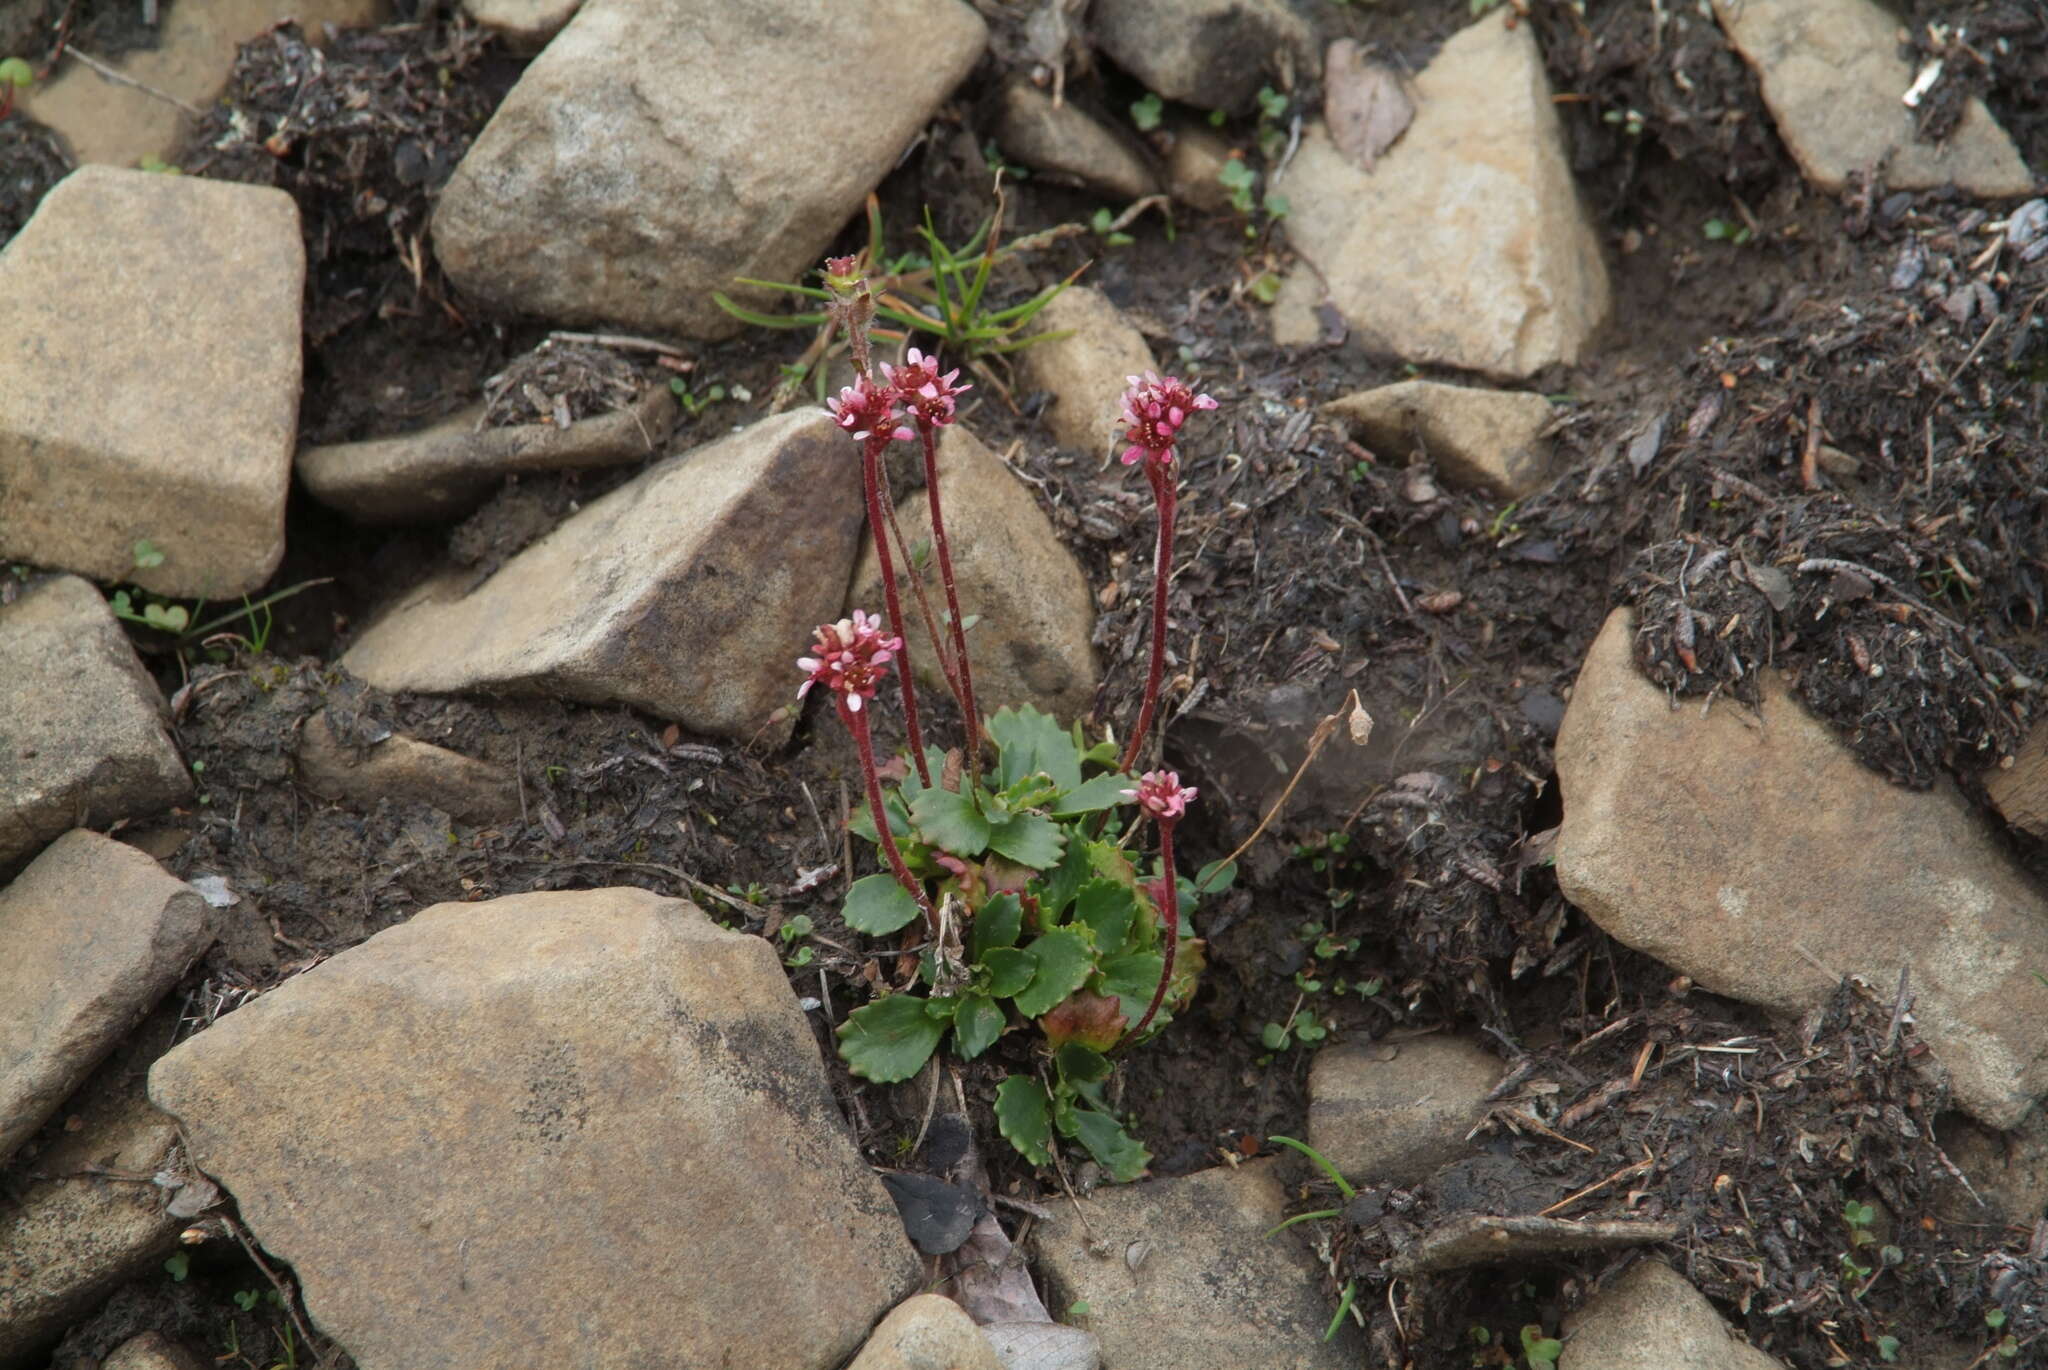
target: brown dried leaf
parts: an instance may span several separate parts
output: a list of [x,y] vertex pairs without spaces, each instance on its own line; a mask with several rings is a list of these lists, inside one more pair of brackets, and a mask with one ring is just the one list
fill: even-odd
[[1325,68],[1325,117],[1333,141],[1345,158],[1365,171],[1371,171],[1378,160],[1405,132],[1415,116],[1416,107],[1397,70],[1368,58],[1351,39],[1337,39],[1327,50]]
[[1056,1048],[1070,1040],[1098,1051],[1108,1051],[1122,1037],[1127,1025],[1118,999],[1082,990],[1073,994],[1045,1014],[1040,1023],[1050,1044]]

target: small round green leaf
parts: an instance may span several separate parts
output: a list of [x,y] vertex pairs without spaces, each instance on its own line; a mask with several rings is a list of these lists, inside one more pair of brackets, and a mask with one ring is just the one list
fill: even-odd
[[1012,947],[991,948],[981,958],[982,964],[989,972],[988,995],[997,998],[1012,997],[1030,985],[1038,965],[1029,951]]
[[878,1083],[895,1083],[913,1077],[935,1050],[947,1024],[927,1013],[924,999],[898,993],[854,1011],[838,1029],[839,1051],[853,1073]]
[[954,1018],[954,1045],[963,1060],[974,1060],[997,1040],[1006,1024],[1006,1016],[1001,1007],[986,995],[969,994],[963,997]]
[[1051,1009],[1081,986],[1095,970],[1094,956],[1085,934],[1073,928],[1061,928],[1046,933],[1035,939],[1028,949],[1036,965],[1030,984],[1014,996],[1017,1009],[1026,1016],[1035,1018]]
[[1049,1101],[1043,1087],[1035,1080],[1025,1076],[1010,1076],[998,1087],[995,1111],[1000,1132],[1025,1159],[1035,1165],[1051,1164]]
[[1152,1158],[1148,1150],[1131,1136],[1115,1118],[1107,1114],[1084,1108],[1075,1110],[1072,1116],[1075,1134],[1089,1154],[1119,1183],[1133,1182],[1143,1173]]
[[919,915],[918,904],[890,873],[878,873],[858,880],[850,887],[843,909],[843,917],[850,928],[871,936],[885,935],[901,929]]

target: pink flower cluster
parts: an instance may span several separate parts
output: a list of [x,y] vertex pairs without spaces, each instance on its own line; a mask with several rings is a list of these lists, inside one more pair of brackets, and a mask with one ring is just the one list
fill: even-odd
[[1176,771],[1152,771],[1141,776],[1137,788],[1120,792],[1123,799],[1135,801],[1141,810],[1161,822],[1172,822],[1178,820],[1198,794],[1197,788],[1183,786]]
[[810,674],[798,691],[799,699],[814,685],[823,684],[841,696],[848,711],[858,713],[888,673],[886,666],[903,645],[901,637],[884,634],[878,618],[856,609],[850,618],[817,627],[812,656],[798,659],[797,665]]
[[1122,454],[1122,462],[1128,466],[1144,459],[1162,467],[1172,461],[1177,432],[1192,411],[1217,409],[1217,401],[1205,394],[1196,394],[1177,377],[1161,377],[1149,370],[1143,377],[1127,376],[1129,388],[1123,396],[1120,419],[1126,428],[1125,438],[1130,444]]
[[859,440],[866,441],[873,433],[888,432],[888,440],[910,440],[916,435],[911,427],[898,422],[897,406],[902,403],[920,424],[930,427],[944,427],[954,422],[958,396],[974,387],[957,383],[958,368],[941,375],[937,359],[910,348],[903,366],[880,365],[883,380],[879,384],[865,376],[826,403],[835,422]]

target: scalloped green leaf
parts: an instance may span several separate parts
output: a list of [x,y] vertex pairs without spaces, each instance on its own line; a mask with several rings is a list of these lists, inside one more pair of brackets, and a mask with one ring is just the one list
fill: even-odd
[[1049,1165],[1051,1161],[1050,1102],[1043,1087],[1033,1078],[1013,1075],[1004,1080],[997,1091],[995,1112],[1000,1132],[1025,1159],[1035,1165]]
[[990,949],[980,960],[989,972],[988,994],[997,998],[1012,997],[1027,987],[1036,973],[1037,964],[1029,950],[1011,947]]
[[1075,900],[1073,922],[1087,926],[1093,931],[1095,948],[1101,953],[1112,954],[1122,951],[1136,911],[1136,894],[1130,887],[1110,880],[1095,879],[1082,886]]
[[975,915],[970,944],[971,959],[977,963],[985,963],[989,952],[993,949],[1014,947],[1021,933],[1022,910],[1020,898],[1016,894],[1005,893],[990,898]]
[[[1163,954],[1147,951],[1108,957],[1102,960],[1096,986],[1099,992],[1117,997],[1128,1022],[1134,1026],[1142,1016],[1158,986],[1164,967]],[[1167,1017],[1165,1005],[1153,1019],[1156,1025]]]
[[1005,707],[989,718],[987,732],[999,749],[998,777],[1001,788],[1007,789],[1034,773],[1044,772],[1060,792],[1072,791],[1081,785],[1080,756],[1070,736],[1050,717],[1027,705],[1017,708]]
[[1091,866],[1088,841],[1070,841],[1058,865],[1033,883],[1038,897],[1041,916],[1049,922],[1057,922],[1074,900],[1080,888],[1090,878]]
[[1056,1066],[1063,1081],[1078,1086],[1098,1083],[1108,1077],[1111,1071],[1111,1063],[1105,1055],[1078,1042],[1071,1041],[1060,1045],[1055,1054]]
[[839,1052],[854,1074],[881,1084],[905,1080],[916,1074],[936,1049],[947,1024],[928,1013],[924,999],[898,993],[853,1011],[838,1029]]
[[922,840],[963,858],[974,858],[988,848],[990,824],[977,807],[971,796],[940,788],[920,791],[910,805],[911,820]]
[[1082,985],[1095,970],[1094,954],[1085,934],[1073,928],[1060,928],[1041,934],[1026,950],[1033,959],[1035,968],[1031,983],[1013,996],[1018,1010],[1026,1016],[1034,1018],[1048,1011]]
[[1089,1109],[1076,1109],[1072,1115],[1073,1133],[1093,1158],[1119,1183],[1128,1183],[1142,1176],[1152,1157],[1150,1152],[1132,1137],[1113,1116]]
[[963,1060],[973,1060],[987,1050],[1000,1036],[1007,1022],[1004,1010],[987,995],[969,994],[962,998],[953,1019],[955,1047]]
[[866,935],[879,936],[900,930],[918,916],[920,911],[916,902],[891,873],[877,873],[855,881],[850,888],[841,912],[848,926]]
[[1040,815],[1027,813],[1016,815],[1003,824],[990,826],[987,845],[989,849],[1021,865],[1042,870],[1055,866],[1062,857],[1067,835],[1055,822]]
[[1125,792],[1135,789],[1136,780],[1119,772],[1095,776],[1066,794],[1052,805],[1051,811],[1055,817],[1066,817],[1099,811],[1126,802]]
[[1098,875],[1128,885],[1136,885],[1138,873],[1121,849],[1112,843],[1101,841],[1092,841],[1087,845],[1091,868]]

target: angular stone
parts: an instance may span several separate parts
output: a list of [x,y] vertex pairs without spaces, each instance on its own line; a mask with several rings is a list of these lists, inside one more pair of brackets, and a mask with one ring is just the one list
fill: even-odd
[[175,1014],[161,1014],[114,1055],[66,1105],[66,1127],[52,1130],[52,1143],[0,1170],[0,1245],[0,1365],[18,1365],[99,1304],[115,1286],[146,1271],[169,1253],[184,1222],[165,1213],[167,1194],[155,1185],[89,1174],[90,1166],[130,1175],[153,1175],[171,1158],[178,1141],[175,1121],[148,1103],[142,1073],[175,1029]]
[[1386,1262],[1391,1272],[1410,1275],[1621,1249],[1671,1240],[1682,1230],[1677,1222],[1644,1220],[1581,1221],[1535,1215],[1466,1214],[1439,1225]]
[[483,823],[516,818],[521,811],[517,777],[502,768],[396,732],[370,746],[357,748],[338,738],[325,710],[306,719],[297,756],[300,782],[318,796],[344,799],[368,810],[384,798],[428,804],[463,822]]
[[1737,1337],[1706,1298],[1682,1276],[1657,1259],[1646,1259],[1631,1267],[1565,1320],[1564,1348],[1558,1370],[1785,1370],[1780,1361]]
[[1968,194],[1992,198],[2032,194],[2035,180],[2013,144],[1979,98],[1970,98],[1954,131],[1940,144],[1917,139],[1914,112],[1902,100],[1918,74],[1899,54],[1900,22],[1871,0],[1714,0],[1714,11],[1731,42],[1757,73],[1762,95],[1780,134],[1808,180],[1830,193],[1847,189],[1851,175],[1882,167],[1883,184],[1892,189],[1930,189],[1953,183]]
[[1161,96],[1211,110],[1248,111],[1260,86],[1279,83],[1282,73],[1308,74],[1315,71],[1315,30],[1290,0],[1095,0],[1088,17],[1094,42],[1120,66]]
[[1195,125],[1176,129],[1166,168],[1167,188],[1174,199],[1204,213],[1219,213],[1230,206],[1230,191],[1221,183],[1220,174],[1230,159],[1229,144],[1213,132]]
[[125,1342],[102,1362],[99,1370],[207,1370],[208,1362],[158,1332],[145,1332]]
[[[527,69],[457,168],[432,219],[435,249],[451,280],[488,303],[564,323],[605,321],[705,338],[729,337],[744,326],[710,299],[716,289],[762,309],[779,309],[787,297],[736,286],[735,276],[790,282],[818,265],[819,256],[984,50],[986,25],[962,0],[878,0],[858,5],[819,5],[810,0],[735,0],[707,7],[692,0],[589,0]],[[688,54],[688,79],[678,79],[678,53]]]
[[479,26],[495,33],[511,50],[521,53],[536,53],[567,24],[581,5],[582,0],[463,0],[463,7]]
[[[0,256],[0,297],[11,302],[0,337],[0,555],[180,597],[230,599],[262,586],[280,561],[301,375],[300,314],[305,259],[291,196],[270,188],[88,165],[56,185]],[[137,566],[135,545],[146,538],[164,557],[160,566]]]
[[1711,991],[1782,1012],[1797,1013],[1826,1001],[1844,974],[1890,988],[1908,968],[1918,1031],[1949,1074],[1957,1105],[1995,1127],[2011,1127],[2048,1091],[2048,989],[2033,974],[2048,963],[2048,905],[1965,804],[1953,791],[1906,792],[1859,764],[1835,734],[1795,701],[1780,678],[1767,674],[1757,715],[1731,702],[1673,708],[1632,662],[1633,616],[1617,609],[1590,648],[1556,744],[1564,816],[1556,847],[1556,871],[1565,894],[1615,938],[1670,965]]
[[998,142],[1005,152],[1042,174],[1126,200],[1134,200],[1158,191],[1158,182],[1148,165],[1127,142],[1070,101],[1055,104],[1051,95],[1021,78],[1010,81],[1003,91],[996,132]]
[[1055,397],[1044,418],[1058,443],[1096,458],[1106,455],[1120,430],[1119,415],[1128,377],[1155,369],[1153,354],[1142,333],[1099,291],[1084,285],[1071,285],[1052,299],[1034,319],[1037,333],[1067,332],[1071,335],[1034,344],[1016,354],[1028,386],[1049,391]]
[[1413,379],[1346,396],[1325,404],[1324,410],[1353,422],[1379,454],[1395,464],[1405,464],[1418,438],[1440,474],[1450,484],[1513,500],[1524,498],[1542,487],[1550,475],[1551,451],[1544,432],[1554,418],[1553,409],[1540,394],[1494,391]]
[[1947,1156],[1968,1180],[1968,1188],[1948,1174],[1937,1175],[1932,1207],[1941,1220],[1968,1224],[1997,1222],[2029,1230],[2048,1213],[2048,1119],[2037,1109],[2005,1133],[1990,1131],[1957,1114],[1947,1114],[1936,1120],[1937,1138]]
[[769,943],[717,927],[692,903],[618,887],[434,906],[276,988],[171,1050],[150,1072],[151,1096],[186,1125],[196,1165],[228,1187],[261,1245],[294,1266],[311,1316],[367,1370],[436,1366],[571,1365],[607,1370],[663,1364],[832,1370],[855,1351],[867,1329],[920,1284],[920,1268],[886,1192],[860,1157],[835,1106],[815,1041]]
[[[1062,721],[1077,719],[1090,707],[1100,677],[1092,646],[1094,607],[1085,576],[1030,493],[974,435],[957,424],[943,431],[939,448],[942,502],[964,621],[980,616],[967,633],[978,711],[985,717],[1004,706],[1028,703]],[[906,614],[915,624],[911,655],[921,689],[944,692],[946,686],[906,583],[902,592]],[[879,566],[870,540],[864,546],[847,608],[878,610],[883,601]],[[923,490],[900,504],[896,515],[906,540],[914,546],[931,538],[928,497]],[[935,554],[924,575],[935,617],[946,609]]]
[[296,20],[316,43],[326,25],[342,28],[376,25],[389,17],[388,0],[205,0],[201,3],[164,5],[154,45],[115,58],[109,65],[138,85],[111,80],[78,61],[65,62],[59,71],[24,94],[20,103],[30,116],[57,131],[78,163],[131,167],[150,158],[169,160],[191,130],[191,119],[163,95],[203,108],[213,101],[228,77],[239,45],[255,39],[282,20]]
[[9,701],[0,711],[0,876],[72,826],[148,816],[190,797],[191,780],[166,730],[165,703],[97,589],[74,576],[43,580],[10,605],[0,605],[0,700]]
[[1003,1370],[1003,1362],[969,1316],[957,1303],[938,1294],[920,1294],[902,1303],[885,1318],[845,1370]]
[[1056,1309],[1086,1300],[1105,1364],[1117,1370],[1333,1370],[1362,1363],[1355,1330],[1348,1322],[1330,1342],[1322,1339],[1333,1309],[1322,1292],[1323,1273],[1296,1238],[1265,1236],[1286,1217],[1287,1194],[1269,1159],[1163,1180],[1101,1188],[1080,1203],[1088,1228],[1068,1208],[1033,1232],[1041,1269]]
[[2048,836],[2048,724],[2037,723],[2029,732],[2013,756],[1998,767],[1984,771],[1982,779],[1988,797],[2008,823],[2036,837]]
[[1502,1076],[1502,1063],[1470,1040],[1435,1035],[1394,1045],[1364,1044],[1327,1047],[1317,1053],[1311,1066],[1308,1143],[1355,1183],[1412,1186],[1468,1150],[1467,1135],[1486,1113],[1485,1097]]
[[1311,342],[1320,335],[1315,312],[1326,279],[1330,300],[1367,346],[1410,362],[1452,365],[1501,377],[1522,378],[1549,364],[1575,362],[1610,306],[1609,284],[1596,239],[1581,211],[1550,87],[1532,28],[1503,6],[1454,35],[1416,79],[1418,113],[1405,134],[1365,173],[1343,157],[1320,119],[1307,126],[1295,159],[1279,187],[1288,199],[1290,243],[1319,270],[1290,272],[1273,310],[1274,337],[1281,342]]
[[677,404],[666,385],[652,386],[634,406],[578,421],[566,429],[540,424],[478,429],[479,405],[417,432],[370,441],[309,447],[297,454],[297,471],[313,497],[361,522],[384,525],[445,521],[469,513],[508,475],[528,472],[613,467],[641,462],[660,449],[672,430]]
[[[377,689],[451,692],[477,690],[550,695],[592,703],[626,703],[706,733],[752,737],[793,697],[791,662],[819,623],[837,619],[863,525],[859,461],[846,435],[821,411],[772,417],[710,445],[668,459],[581,510],[471,591],[467,575],[442,576],[422,585],[363,633],[342,659],[343,666]],[[780,732],[794,727],[791,709]]]
[[212,940],[209,908],[199,893],[164,872],[151,857],[83,828],[60,837],[0,892],[0,1162],[4,1160],[43,1123],[169,989]]

